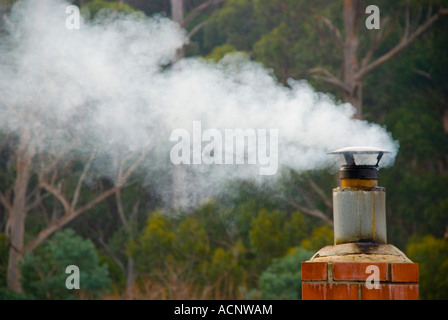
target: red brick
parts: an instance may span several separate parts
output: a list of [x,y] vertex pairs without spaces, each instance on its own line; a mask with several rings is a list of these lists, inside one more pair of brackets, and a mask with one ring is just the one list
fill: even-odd
[[302,262],[301,266],[302,278],[303,281],[323,280],[327,280],[327,263],[325,262]]
[[333,262],[333,280],[351,280],[364,281],[373,273],[371,271],[367,273],[366,270],[370,265],[376,265],[379,269],[379,281],[387,281],[387,263],[379,263],[357,262]]
[[418,264],[416,263],[391,263],[391,278],[392,282],[418,282],[419,280],[419,273]]
[[354,284],[331,284],[311,283],[302,283],[302,299],[305,300],[358,300],[359,296],[358,292],[359,292],[358,285]]
[[373,288],[369,290],[364,284],[361,288],[361,300],[419,300],[419,290],[417,284],[380,284],[378,289]]

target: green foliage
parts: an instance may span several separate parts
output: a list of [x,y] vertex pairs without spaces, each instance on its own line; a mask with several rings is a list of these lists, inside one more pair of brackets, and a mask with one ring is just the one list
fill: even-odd
[[68,229],[55,235],[42,247],[37,249],[31,254],[25,255],[22,267],[22,285],[25,292],[30,295],[38,299],[73,299],[77,297],[77,290],[68,290],[66,287],[66,280],[69,275],[65,273],[66,267],[70,265],[75,265],[79,267],[80,273],[80,291],[87,296],[98,298],[101,290],[107,289],[110,285],[110,281],[106,265],[99,265],[99,257],[93,243],[80,237],[71,229]]
[[163,267],[165,262],[173,260],[173,247],[176,237],[169,220],[162,216],[162,212],[158,211],[151,214],[148,220],[147,224],[136,245],[132,250],[132,254],[137,257],[137,261],[140,268],[144,270],[150,270]]
[[297,248],[291,249],[289,253],[283,257],[274,259],[267,269],[260,275],[259,283],[262,299],[277,300],[294,300],[301,299],[301,262],[305,261],[311,258],[314,252],[299,247]]
[[239,242],[231,248],[227,250],[221,247],[216,248],[214,252],[210,262],[202,266],[205,268],[210,279],[215,279],[221,281],[229,281],[228,284],[233,282],[237,283],[244,278],[244,271],[241,264],[243,263],[244,256],[246,252],[246,248]]
[[99,264],[103,265],[107,268],[109,276],[111,283],[114,287],[113,290],[121,290],[125,288],[126,280],[125,275],[118,265],[116,263],[110,256],[106,255],[100,255]]
[[[388,241],[403,248],[411,235],[419,234],[431,234],[436,237],[442,237],[448,224],[448,218],[446,214],[448,193],[448,165],[446,156],[448,152],[448,131],[443,118],[448,106],[447,87],[448,83],[445,71],[448,67],[448,58],[446,54],[447,42],[447,35],[445,31],[448,25],[446,17],[439,20],[415,42],[399,55],[386,63],[367,77],[363,87],[364,103],[363,107],[369,120],[384,123],[387,128],[400,143],[400,149],[394,166],[381,172],[381,184],[387,188],[388,224]],[[387,12],[393,16],[391,34],[378,49],[380,55],[399,41],[403,30],[398,27],[404,15],[398,11],[404,3],[400,1],[396,6],[382,2],[386,6]],[[428,7],[428,1],[411,3],[411,11],[423,10],[422,20]],[[435,9],[441,3],[431,2]]]
[[296,211],[290,218],[284,211],[269,211],[262,209],[257,216],[252,219],[252,228],[249,234],[251,245],[255,253],[263,262],[269,262],[271,258],[284,255],[290,246],[297,244],[304,234],[304,219],[303,215]]
[[[448,217],[446,214],[448,191],[448,180],[444,177],[436,174],[426,173],[420,173],[418,168],[405,172],[394,169],[398,172],[395,177],[400,183],[393,188],[388,188],[388,197],[394,200],[394,206],[401,216],[395,218],[400,223],[394,224],[388,224],[393,232],[399,227],[409,230],[413,229],[420,234],[424,234],[431,233],[439,238],[444,234],[446,226],[448,225]],[[418,194],[418,200],[415,198]]]
[[259,38],[260,33],[252,4],[253,0],[228,0],[220,10],[214,12],[208,20],[208,22],[204,30],[204,49],[209,52],[215,47],[224,44],[229,44],[242,51],[250,51],[252,44]]
[[[84,4],[84,5],[81,9],[81,13],[85,16],[92,18],[96,17],[98,15],[102,16],[110,14],[116,12],[131,13],[136,11],[128,4],[117,1],[94,0]],[[143,16],[143,12],[136,12],[141,16]]]
[[247,248],[239,241],[229,238],[226,229],[226,215],[216,202],[212,201],[203,205],[193,214],[185,216],[171,216],[161,211],[153,212],[148,220],[147,225],[138,238],[133,249],[133,254],[136,260],[139,272],[146,279],[151,279],[164,283],[174,277],[180,281],[186,281],[192,285],[207,286],[213,285],[214,290],[219,290],[233,296],[237,293],[239,286],[244,286]]
[[427,109],[423,104],[425,102],[416,100],[408,103],[400,108],[395,109],[390,115],[387,122],[392,124],[388,127],[395,133],[396,138],[399,139],[401,147],[408,157],[420,160],[416,165],[422,165],[424,161],[445,154],[447,150],[448,138],[447,134],[443,132],[442,123],[435,112]]
[[324,247],[328,245],[332,245],[334,242],[334,236],[333,229],[327,225],[319,226],[314,228],[312,232],[311,236],[305,239],[301,243],[301,247],[307,250],[315,252]]
[[250,232],[251,243],[254,249],[255,253],[264,258],[268,253],[273,252],[275,257],[284,254],[287,248],[286,244],[283,240],[283,235],[282,231],[284,223],[284,213],[279,211],[269,212],[265,210],[262,210],[257,217],[252,220],[253,226]]
[[246,198],[243,205],[233,208],[224,206],[216,200],[212,200],[201,205],[192,214],[171,216],[161,211],[151,213],[146,226],[138,238],[133,251],[140,273],[146,277],[162,281],[167,275],[167,268],[180,271],[182,275],[195,283],[204,285],[214,283],[214,287],[220,288],[224,291],[231,290],[233,296],[238,295],[240,291],[256,286],[260,272],[265,269],[272,260],[287,253],[289,248],[293,247],[302,241],[306,235],[305,218],[300,212],[295,211],[289,212],[276,210],[270,211],[264,209],[252,211],[254,203]]
[[33,300],[36,298],[28,294],[19,293],[9,289],[5,287],[0,287],[0,300]]
[[419,291],[421,299],[441,299],[445,300],[448,299],[448,239],[438,239],[431,235],[427,235],[420,238],[416,238],[409,242],[406,248],[406,253],[409,258],[415,262],[419,263]]
[[222,59],[225,55],[229,53],[233,53],[237,51],[235,47],[234,46],[229,44],[225,44],[225,45],[218,46],[213,49],[210,54],[206,56],[206,58],[211,60],[218,61]]
[[334,72],[334,64],[341,63],[341,54],[337,47],[330,41],[321,41],[322,32],[317,32],[315,25],[317,19],[313,19],[315,9],[318,8],[333,16],[342,10],[341,2],[318,1],[313,3],[314,8],[310,8],[309,2],[301,0],[275,1],[253,0],[234,0],[226,2],[222,9],[217,11],[209,18],[203,34],[204,55],[216,48],[225,45],[230,45],[241,51],[247,52],[256,60],[261,62],[266,66],[273,69],[277,77],[285,84],[288,77],[307,76],[306,71],[316,65],[324,66]]

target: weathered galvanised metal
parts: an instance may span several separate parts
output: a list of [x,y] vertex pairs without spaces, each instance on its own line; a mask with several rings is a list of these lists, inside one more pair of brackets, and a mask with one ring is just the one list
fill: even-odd
[[385,188],[378,186],[379,172],[378,164],[382,157],[387,151],[370,147],[350,147],[333,151],[329,154],[340,154],[344,157],[346,164],[341,167],[339,174],[340,182],[340,186],[333,189],[334,239],[335,244],[358,242],[387,243],[386,220],[385,206],[386,197]]

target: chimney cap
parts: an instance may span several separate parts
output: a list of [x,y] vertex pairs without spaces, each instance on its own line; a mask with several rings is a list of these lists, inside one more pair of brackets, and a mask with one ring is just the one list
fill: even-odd
[[380,153],[382,154],[386,153],[390,153],[390,151],[385,150],[374,147],[364,146],[351,146],[353,147],[349,147],[341,148],[330,152],[327,154],[343,154],[347,153],[350,154],[369,154]]
[[377,154],[376,160],[376,164],[372,164],[366,166],[373,167],[377,167],[382,157],[386,153],[391,153],[385,150],[374,147],[362,146],[364,147],[356,146],[351,147],[347,147],[339,149],[332,151],[327,154],[342,154],[344,157],[346,162],[346,166],[352,167],[365,166],[367,164],[359,163],[355,163],[355,155],[373,155]]
[[378,180],[379,176],[379,163],[384,154],[390,152],[379,148],[364,146],[365,147],[354,146],[338,149],[328,153],[331,154],[337,154],[342,155],[345,160],[345,165],[342,165],[339,175],[340,179],[357,179]]

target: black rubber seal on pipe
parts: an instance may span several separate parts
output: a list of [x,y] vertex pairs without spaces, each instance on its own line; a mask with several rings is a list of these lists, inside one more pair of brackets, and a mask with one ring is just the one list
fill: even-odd
[[342,179],[373,179],[378,180],[379,178],[379,168],[376,166],[342,166],[339,172],[339,178]]

